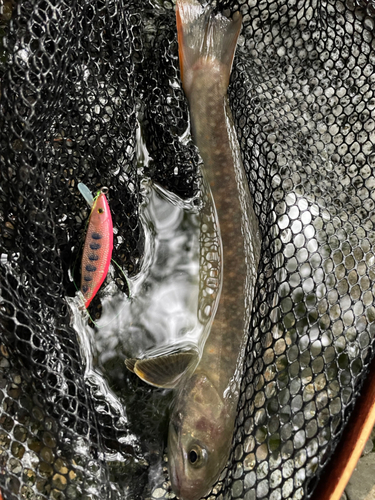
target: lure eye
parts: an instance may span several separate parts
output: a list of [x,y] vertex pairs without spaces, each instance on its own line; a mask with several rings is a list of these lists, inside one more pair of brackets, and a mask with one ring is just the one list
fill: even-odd
[[190,465],[194,467],[195,468],[199,468],[203,466],[207,461],[207,451],[203,448],[197,445],[194,445],[190,450],[188,453],[188,458]]
[[104,213],[104,209],[100,207],[99,209],[98,207],[98,212],[99,214]]

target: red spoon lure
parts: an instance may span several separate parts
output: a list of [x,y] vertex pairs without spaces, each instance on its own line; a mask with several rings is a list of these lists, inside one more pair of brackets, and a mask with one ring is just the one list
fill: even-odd
[[81,291],[84,297],[85,303],[85,307],[87,308],[101,286],[107,275],[111,259],[113,247],[113,224],[110,209],[105,195],[109,189],[103,187],[94,201],[91,212],[85,242],[83,252],[81,270]]

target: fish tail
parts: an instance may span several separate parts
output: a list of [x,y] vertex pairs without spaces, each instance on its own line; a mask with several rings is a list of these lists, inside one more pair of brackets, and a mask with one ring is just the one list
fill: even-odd
[[195,72],[202,69],[206,70],[210,68],[217,72],[219,69],[225,93],[228,85],[238,37],[241,29],[242,15],[238,12],[230,19],[221,14],[213,15],[213,7],[203,8],[197,0],[177,0],[176,9],[176,18],[178,38],[181,77],[185,93],[189,96]]

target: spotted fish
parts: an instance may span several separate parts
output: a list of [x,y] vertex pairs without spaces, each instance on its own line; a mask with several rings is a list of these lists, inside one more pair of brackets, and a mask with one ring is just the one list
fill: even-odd
[[176,10],[181,76],[184,90],[189,102],[193,136],[203,161],[203,176],[210,186],[217,213],[222,243],[222,287],[218,307],[200,359],[193,373],[181,381],[177,388],[169,425],[168,448],[169,471],[173,489],[179,498],[185,500],[198,500],[208,493],[224,468],[229,456],[239,395],[239,391],[246,341],[250,325],[250,315],[260,254],[261,241],[257,218],[254,212],[227,95],[232,63],[243,18],[238,11],[230,20],[220,13],[216,14],[211,6],[202,7],[197,0],[177,0]]
[[87,308],[96,294],[105,279],[107,275],[112,256],[113,244],[113,227],[110,209],[105,195],[107,191],[106,187],[102,189],[93,201],[82,257],[81,274],[81,291],[84,297],[85,303],[85,307]]

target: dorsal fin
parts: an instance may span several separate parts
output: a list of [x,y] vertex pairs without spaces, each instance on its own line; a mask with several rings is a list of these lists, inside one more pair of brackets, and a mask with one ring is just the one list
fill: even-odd
[[172,388],[176,387],[180,380],[190,367],[195,366],[198,361],[198,353],[194,351],[183,351],[185,352],[174,353],[162,356],[139,360],[135,359],[126,359],[125,363],[128,369],[136,374],[144,381],[153,386],[165,388]]

